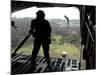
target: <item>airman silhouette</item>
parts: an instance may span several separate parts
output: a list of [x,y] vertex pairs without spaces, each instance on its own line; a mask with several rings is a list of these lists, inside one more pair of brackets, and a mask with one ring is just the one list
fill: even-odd
[[36,64],[36,58],[39,51],[41,45],[42,45],[43,50],[46,61],[49,68],[51,67],[50,64],[49,48],[49,46],[50,42],[51,44],[50,36],[51,38],[51,28],[49,22],[45,19],[45,15],[44,11],[40,10],[36,13],[36,16],[37,14],[36,19],[32,20],[31,25],[31,30],[28,32],[31,33],[34,38],[34,45],[33,43],[34,47],[33,45],[34,48],[33,48],[31,61],[33,66],[37,65]]

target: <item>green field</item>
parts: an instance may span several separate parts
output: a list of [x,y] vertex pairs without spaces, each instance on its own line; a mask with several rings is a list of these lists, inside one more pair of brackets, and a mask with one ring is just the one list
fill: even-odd
[[[62,53],[62,52],[66,52],[67,53],[67,57],[73,59],[79,59],[80,53],[80,46],[78,46],[72,43],[66,42],[66,40],[62,37],[64,36],[58,35],[54,35],[54,37],[53,35],[51,39],[52,39],[51,43],[52,42],[50,45],[50,49],[49,53],[50,51],[50,56],[53,57],[61,57]],[[33,44],[31,43],[29,44],[28,44],[22,47],[18,52],[18,53],[23,52],[25,52],[22,54],[31,55],[32,51]],[[43,53],[42,46],[41,48],[38,55],[40,56],[44,56]],[[63,42],[62,40],[63,38]],[[70,39],[71,39],[71,38],[70,37]]]

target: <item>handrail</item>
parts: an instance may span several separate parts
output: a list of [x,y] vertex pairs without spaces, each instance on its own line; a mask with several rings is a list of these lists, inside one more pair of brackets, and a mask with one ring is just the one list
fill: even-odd
[[27,40],[31,35],[32,34],[28,34],[22,41],[15,50],[12,54],[13,55],[22,47]]

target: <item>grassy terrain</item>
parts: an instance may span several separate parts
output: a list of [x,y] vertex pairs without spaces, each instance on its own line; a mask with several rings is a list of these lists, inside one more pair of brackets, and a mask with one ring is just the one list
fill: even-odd
[[[67,57],[70,58],[75,59],[79,59],[80,51],[80,47],[78,47],[75,45],[71,43],[65,42],[61,43],[62,41],[63,36],[59,35],[55,35],[51,37],[53,38],[51,39],[54,39],[50,45],[50,49],[49,53],[50,51],[50,56],[53,57],[61,57],[62,53],[62,52],[66,52],[67,53]],[[18,52],[18,53],[23,52],[25,53],[23,54],[30,55],[31,55],[32,49],[33,44],[32,43],[27,45],[26,45],[21,48]],[[44,56],[43,53],[42,46],[41,48],[38,55],[40,56]]]

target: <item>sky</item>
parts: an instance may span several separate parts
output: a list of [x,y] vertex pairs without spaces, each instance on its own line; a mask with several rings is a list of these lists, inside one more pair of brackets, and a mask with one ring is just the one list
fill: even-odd
[[48,18],[51,19],[65,19],[64,16],[65,14],[69,19],[70,20],[75,19],[79,19],[80,18],[79,14],[80,14],[78,9],[74,7],[66,7],[68,8],[64,7],[63,8],[59,7],[54,7],[44,8],[40,8],[33,7],[25,9],[12,13],[12,15],[10,16],[18,18],[22,18],[26,17],[35,18],[36,16],[36,14],[35,13],[39,10],[43,10],[44,11],[46,15],[45,18],[48,19]]

